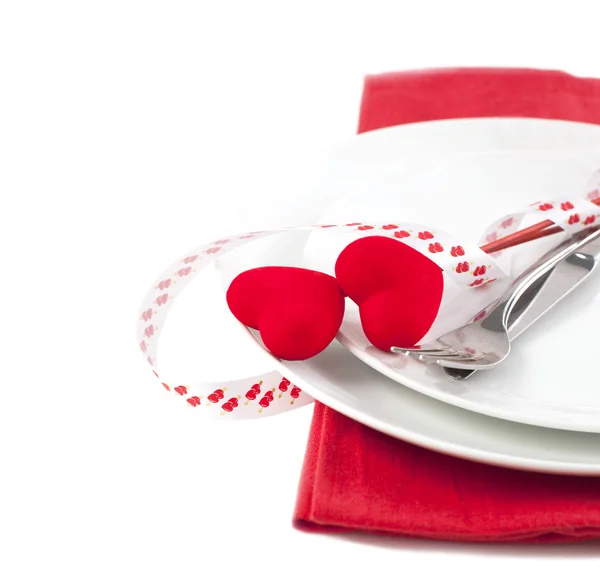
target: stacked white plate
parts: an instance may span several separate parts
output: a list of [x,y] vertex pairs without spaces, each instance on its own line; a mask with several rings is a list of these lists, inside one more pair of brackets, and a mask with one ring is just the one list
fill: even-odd
[[[374,349],[363,335],[356,308],[350,303],[337,341],[316,358],[302,362],[279,362],[278,369],[319,401],[350,417],[384,433],[441,452],[487,463],[535,471],[579,475],[600,475],[600,373],[597,368],[600,351],[595,335],[600,324],[600,270],[516,341],[509,358],[496,369],[480,373],[463,382],[452,381],[439,369],[402,356],[396,356]],[[394,127],[357,136],[332,154],[314,188],[313,200],[329,203],[317,223],[366,222],[416,222],[476,240],[491,221],[535,201],[580,196],[588,178],[600,167],[600,127],[568,122],[527,119],[460,119]],[[310,236],[302,245],[307,266],[331,273],[342,244],[324,232]],[[290,258],[297,259],[299,241],[288,245]]]

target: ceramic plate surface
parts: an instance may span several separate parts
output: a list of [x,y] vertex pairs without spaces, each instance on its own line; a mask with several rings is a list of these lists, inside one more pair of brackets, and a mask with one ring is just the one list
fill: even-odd
[[488,464],[539,472],[575,475],[600,476],[600,435],[536,427],[493,418],[445,404],[401,385],[371,369],[335,341],[327,350],[314,358],[303,362],[280,362],[278,369],[292,381],[315,398],[339,412],[370,427],[392,436],[435,451]]
[[[358,136],[333,153],[314,189],[330,205],[318,223],[363,222],[416,222],[476,240],[491,221],[537,200],[562,199],[582,192],[587,180],[600,166],[600,127],[568,122],[527,119],[469,119],[425,123],[395,127]],[[480,373],[465,382],[453,382],[436,366],[428,366],[416,360],[384,353],[372,347],[363,334],[356,307],[349,303],[339,341],[360,360],[395,382],[383,387],[374,413],[371,390],[343,392],[340,386],[332,397],[339,411],[345,400],[354,419],[361,410],[367,412],[370,425],[403,436],[392,420],[402,414],[408,393],[398,383],[448,404],[506,420],[565,430],[600,433],[600,394],[597,333],[600,322],[600,271],[595,274],[515,342],[510,357],[496,369]],[[304,251],[311,267],[332,273],[335,259],[345,243],[324,233],[311,236]],[[472,316],[472,298],[459,305],[436,325],[442,331],[461,324],[461,308],[465,317]],[[468,418],[463,413],[448,412],[451,423]],[[427,403],[422,406],[435,411],[441,420],[443,412],[437,405]],[[534,254],[540,243],[524,248],[525,256]],[[497,432],[509,424],[490,421]],[[315,393],[316,398],[333,395],[329,387],[330,392]],[[462,431],[465,438],[474,439],[473,431]],[[482,428],[485,421],[473,421]]]

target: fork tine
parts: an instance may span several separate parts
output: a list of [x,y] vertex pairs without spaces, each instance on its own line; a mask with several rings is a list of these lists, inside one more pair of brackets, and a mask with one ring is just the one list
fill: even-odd
[[449,356],[456,357],[466,355],[461,352],[448,348],[446,349],[433,351],[417,352],[412,352],[413,355],[420,355],[434,358],[437,357],[442,357]]
[[[462,361],[463,359],[467,359],[469,356],[455,352],[443,354],[427,354],[421,356],[432,360],[436,360],[453,359]],[[416,356],[418,354],[413,354]]]
[[426,354],[444,352],[448,352],[450,348],[446,347],[431,348],[413,347],[402,347],[392,346],[390,349],[391,352],[398,353],[402,353],[406,354],[408,353],[421,354],[425,355]]
[[470,358],[465,356],[460,358],[451,358],[435,360],[438,365],[445,368],[456,369],[465,369],[465,366],[473,363],[477,363],[480,358],[474,357]]

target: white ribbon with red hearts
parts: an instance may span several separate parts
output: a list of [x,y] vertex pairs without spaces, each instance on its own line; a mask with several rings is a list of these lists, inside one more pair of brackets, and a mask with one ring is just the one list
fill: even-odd
[[141,351],[164,388],[185,399],[188,405],[215,416],[234,418],[245,418],[274,414],[309,403],[313,400],[276,371],[245,379],[214,383],[200,382],[183,384],[173,377],[158,372],[157,350],[162,328],[172,304],[181,292],[201,270],[221,256],[252,241],[290,231],[331,231],[341,233],[355,233],[357,238],[369,235],[381,235],[400,240],[425,255],[450,275],[455,283],[462,287],[476,287],[506,276],[494,261],[475,245],[469,245],[443,232],[416,225],[391,223],[376,226],[362,223],[351,223],[343,226],[331,225],[289,228],[281,230],[262,231],[233,236],[212,242],[191,251],[166,269],[143,300],[138,322],[137,335]]
[[[535,202],[519,212],[502,217],[490,225],[483,234],[479,244],[483,245],[490,243],[517,231],[526,217],[532,218],[532,224],[545,220],[550,220],[565,231],[565,236],[575,233],[587,227],[596,226],[600,221],[600,169],[587,182],[583,197],[553,201]],[[491,254],[494,258],[511,255],[513,251],[509,249]]]
[[[207,266],[219,257],[252,241],[290,231],[331,231],[341,233],[355,233],[357,238],[369,235],[380,235],[400,240],[435,262],[460,287],[480,287],[507,276],[490,255],[485,254],[478,246],[464,242],[444,232],[417,225],[394,223],[380,225],[360,223],[352,223],[344,225],[325,225],[253,232],[217,240],[193,250],[171,265],[164,271],[144,298],[137,325],[137,335],[141,352],[164,388],[185,400],[187,404],[202,413],[223,418],[250,418],[273,415],[311,403],[314,400],[277,371],[273,371],[249,378],[213,383],[199,381],[194,383],[183,384],[170,375],[158,374],[157,349],[162,329],[172,304],[184,288]],[[600,171],[589,182],[586,197],[560,202],[536,203],[517,213],[503,217],[488,227],[480,244],[493,241],[517,230],[526,216],[536,221],[550,219],[563,228],[566,236],[582,229],[600,224]]]

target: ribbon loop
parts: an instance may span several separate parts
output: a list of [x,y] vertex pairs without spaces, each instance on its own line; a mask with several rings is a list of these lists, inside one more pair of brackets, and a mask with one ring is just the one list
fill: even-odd
[[[357,222],[343,225],[324,225],[253,232],[220,239],[198,247],[173,263],[164,271],[144,298],[137,323],[137,335],[140,349],[154,373],[165,389],[184,399],[189,406],[204,414],[226,418],[250,418],[275,414],[311,403],[312,399],[276,370],[249,378],[218,383],[198,382],[185,384],[169,376],[159,375],[157,348],[163,325],[174,301],[184,288],[207,266],[222,255],[259,239],[290,231],[329,231],[337,233],[355,233],[357,238],[369,235],[380,235],[399,240],[423,254],[439,266],[455,284],[463,288],[478,287],[508,276],[490,255],[483,252],[477,244],[467,243],[445,232],[418,225],[402,223],[370,224]],[[600,225],[600,172],[596,172],[587,184],[585,196],[574,200],[536,203],[517,213],[505,216],[491,224],[482,237],[482,242],[490,242],[517,230],[526,216],[531,215],[540,220],[551,220],[565,230],[565,237],[584,228]],[[501,252],[509,261],[513,251]]]

